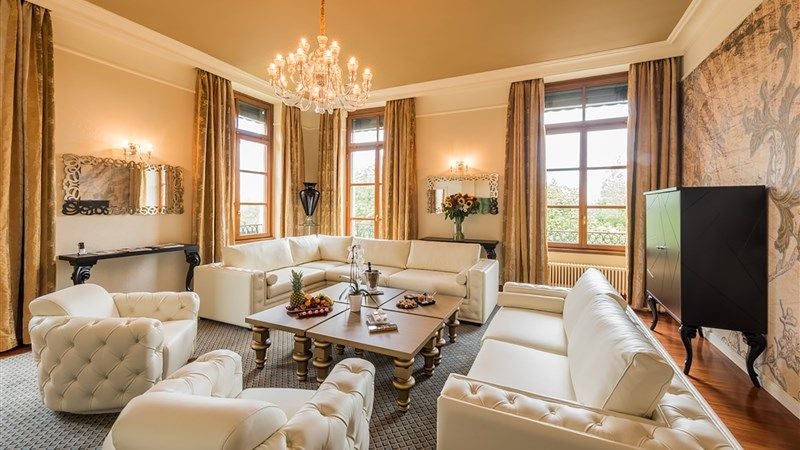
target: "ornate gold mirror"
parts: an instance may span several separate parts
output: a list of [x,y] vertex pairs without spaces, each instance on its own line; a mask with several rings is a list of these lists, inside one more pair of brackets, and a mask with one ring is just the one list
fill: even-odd
[[469,194],[478,197],[480,204],[479,214],[499,214],[498,195],[499,175],[495,173],[484,173],[480,174],[473,174],[433,176],[427,178],[427,193],[428,213],[442,214],[442,202],[446,196],[456,193]]
[[155,164],[100,157],[69,154],[63,154],[65,175],[62,184],[64,191],[64,203],[61,212],[66,215],[119,214],[153,215],[158,214],[180,214],[184,213],[183,200],[183,174],[180,167],[161,164]]

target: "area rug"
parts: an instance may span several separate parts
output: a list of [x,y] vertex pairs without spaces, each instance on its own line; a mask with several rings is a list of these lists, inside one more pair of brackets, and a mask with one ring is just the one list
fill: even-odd
[[[395,391],[392,385],[393,366],[390,358],[366,352],[364,358],[376,365],[376,383],[374,409],[370,424],[371,448],[382,449],[421,449],[436,448],[436,399],[450,373],[466,374],[480,347],[480,340],[486,328],[463,323],[458,330],[458,342],[442,347],[443,359],[432,376],[426,376],[423,371],[423,357],[417,357],[414,375],[417,384],[411,391],[412,404],[408,412],[399,412],[395,406]],[[118,414],[82,415],[54,412],[43,406],[36,384],[35,364],[30,352],[0,360],[0,448],[99,448]],[[317,383],[313,381],[300,382],[296,379],[294,361],[290,358],[294,340],[291,334],[278,331],[271,333],[272,346],[267,352],[266,366],[262,371],[255,368],[254,352],[249,349],[251,334],[247,329],[208,320],[200,320],[195,356],[216,349],[230,349],[242,355],[244,367],[244,386],[249,387],[282,387],[316,389]],[[334,361],[353,356],[353,349],[347,349],[344,355],[333,355]],[[310,366],[308,375],[313,375],[314,368]]]

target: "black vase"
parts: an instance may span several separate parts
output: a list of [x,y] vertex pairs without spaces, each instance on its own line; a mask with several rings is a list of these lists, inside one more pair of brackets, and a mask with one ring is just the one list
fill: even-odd
[[313,215],[317,207],[321,193],[315,187],[317,183],[311,182],[304,182],[305,188],[298,193],[306,216],[309,217]]

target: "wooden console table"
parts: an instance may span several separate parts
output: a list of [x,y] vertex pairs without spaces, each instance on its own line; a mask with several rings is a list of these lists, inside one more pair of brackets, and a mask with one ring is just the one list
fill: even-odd
[[496,248],[499,243],[498,240],[470,239],[465,239],[457,241],[451,238],[437,237],[424,237],[419,239],[425,241],[446,242],[472,244],[480,244],[485,251],[488,259],[497,259]]
[[169,247],[151,246],[147,246],[131,249],[112,250],[94,253],[88,253],[84,255],[74,254],[66,254],[57,256],[59,260],[67,261],[74,268],[71,277],[74,285],[85,283],[90,277],[90,270],[99,260],[119,258],[143,255],[162,253],[181,251],[185,253],[186,260],[189,265],[185,282],[186,290],[191,291],[191,282],[193,278],[194,268],[200,264],[199,247],[194,244],[177,244]]

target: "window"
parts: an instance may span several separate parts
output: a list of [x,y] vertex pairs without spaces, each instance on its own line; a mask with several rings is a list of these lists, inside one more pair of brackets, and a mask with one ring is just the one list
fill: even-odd
[[544,122],[546,129],[547,211],[548,244],[551,249],[565,249],[622,252],[626,243],[627,141],[627,119],[628,111],[626,73],[546,85]]
[[383,149],[384,143],[384,108],[359,111],[349,114],[347,124],[347,140],[348,156],[347,179],[348,196],[347,209],[347,230],[350,235],[362,237],[377,237],[380,218],[380,209]]
[[268,238],[272,236],[271,224],[270,201],[272,147],[272,105],[237,93],[235,98],[237,119],[236,124],[235,183],[236,188],[235,206],[236,210],[235,233],[236,241],[242,241]]

